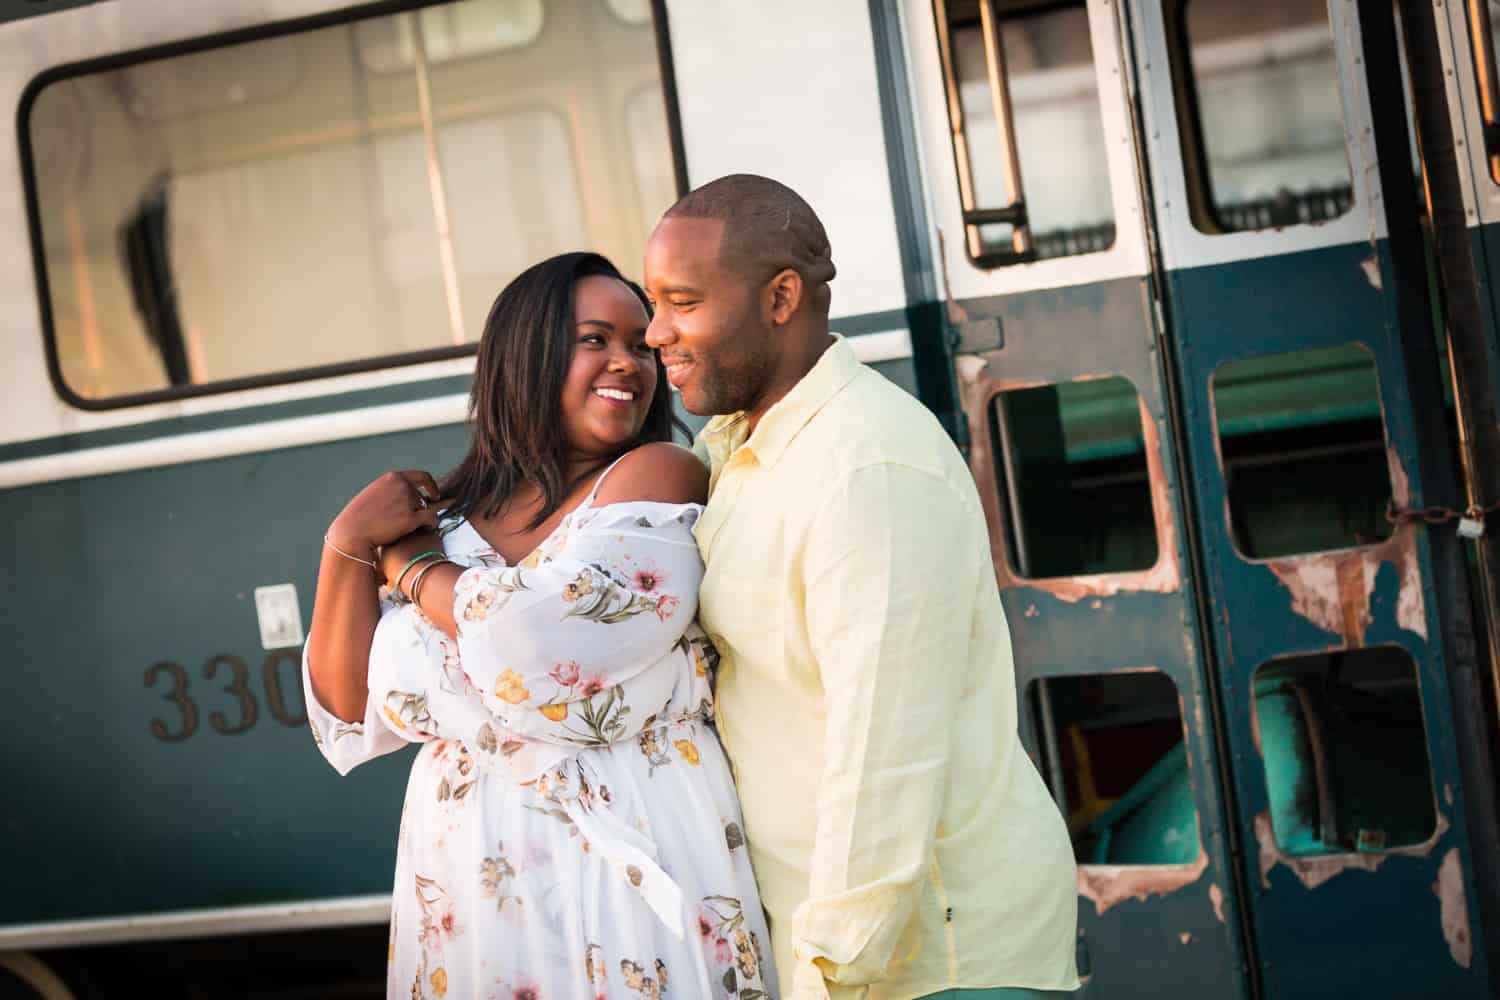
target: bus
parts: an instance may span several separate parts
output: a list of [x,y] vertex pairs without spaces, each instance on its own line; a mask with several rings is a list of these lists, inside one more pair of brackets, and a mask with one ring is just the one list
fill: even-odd
[[1081,997],[1489,997],[1500,993],[1500,672],[1500,425],[1500,91],[1491,0],[533,0],[194,0],[0,0],[0,83],[14,135],[0,146],[0,330],[6,361],[0,408],[0,603],[11,640],[0,839],[0,980],[10,996],[111,997],[130,984],[165,995],[378,995],[406,754],[337,777],[311,745],[299,671],[323,530],[348,496],[387,468],[448,469],[462,453],[475,343],[491,299],[523,266],[559,251],[594,248],[638,278],[643,245],[661,212],[690,187],[735,171],[772,175],[800,192],[825,220],[838,266],[831,323],[869,364],[929,406],[967,457],[989,518],[991,556],[1013,638],[1023,741],[1065,815],[1078,864]]

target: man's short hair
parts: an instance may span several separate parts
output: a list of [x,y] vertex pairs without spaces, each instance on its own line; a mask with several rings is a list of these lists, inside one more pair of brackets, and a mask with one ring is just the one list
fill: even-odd
[[716,179],[686,194],[668,210],[665,217],[716,220],[726,223],[719,251],[721,263],[752,281],[764,281],[785,268],[797,270],[807,288],[810,299],[826,309],[829,296],[827,285],[836,275],[827,234],[815,211],[793,190],[775,180],[752,174],[733,174]]

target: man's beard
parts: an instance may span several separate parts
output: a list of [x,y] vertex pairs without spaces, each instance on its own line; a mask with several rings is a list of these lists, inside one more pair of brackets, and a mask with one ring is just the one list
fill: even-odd
[[770,364],[766,359],[745,359],[745,363],[729,370],[708,364],[700,357],[696,360],[701,372],[699,408],[687,407],[690,411],[700,415],[724,415],[747,410],[754,404],[766,379]]

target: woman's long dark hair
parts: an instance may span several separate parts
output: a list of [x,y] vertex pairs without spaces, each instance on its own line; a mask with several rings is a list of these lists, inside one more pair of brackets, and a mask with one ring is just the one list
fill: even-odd
[[[567,480],[568,448],[561,416],[561,398],[575,343],[575,290],[578,280],[591,276],[611,277],[627,285],[652,315],[642,288],[625,278],[611,262],[597,253],[576,252],[557,255],[528,268],[503,289],[490,309],[479,346],[470,402],[471,442],[467,455],[440,483],[451,516],[493,516],[521,483],[532,482],[540,488],[544,502],[528,527],[535,528],[555,513],[580,479]],[[618,455],[642,443],[671,440],[675,430],[688,431],[674,413],[664,367],[657,358],[657,387],[638,438],[621,446]]]

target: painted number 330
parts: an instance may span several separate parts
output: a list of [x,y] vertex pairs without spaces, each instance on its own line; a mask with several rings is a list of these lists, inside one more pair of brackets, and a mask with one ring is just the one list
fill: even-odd
[[[204,679],[211,682],[226,678],[222,690],[233,697],[237,706],[234,719],[217,709],[208,714],[209,725],[217,732],[226,735],[243,733],[255,725],[259,715],[259,705],[250,687],[250,669],[241,658],[227,654],[219,654],[206,661],[201,669]],[[189,694],[189,672],[176,662],[161,661],[146,669],[143,679],[146,687],[155,688],[164,675],[169,689],[162,697],[175,706],[179,715],[175,729],[159,718],[150,721],[150,731],[156,738],[166,742],[180,742],[188,739],[198,730],[199,708]],[[300,657],[296,650],[283,649],[271,652],[261,667],[262,680],[270,713],[279,723],[289,727],[300,727],[307,723],[305,708],[299,704],[297,715],[288,710],[282,684],[281,667],[290,666],[295,676],[300,674]],[[300,682],[295,682],[300,703]]]

